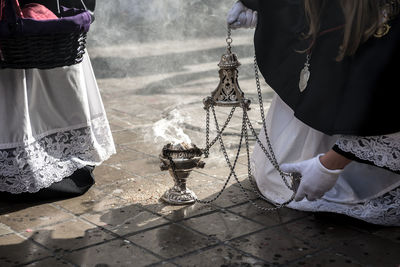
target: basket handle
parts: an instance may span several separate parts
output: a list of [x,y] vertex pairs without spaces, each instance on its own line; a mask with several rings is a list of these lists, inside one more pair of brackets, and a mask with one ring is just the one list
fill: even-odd
[[[60,2],[61,1],[57,0],[57,11],[60,16],[61,16],[61,9]],[[88,10],[83,0],[80,0],[81,3],[83,8],[87,11]]]
[[18,0],[4,0],[4,14],[1,15],[5,15],[1,17],[3,18],[4,16],[10,23],[11,24],[13,23],[16,24],[19,16],[20,19],[23,16],[22,13]]

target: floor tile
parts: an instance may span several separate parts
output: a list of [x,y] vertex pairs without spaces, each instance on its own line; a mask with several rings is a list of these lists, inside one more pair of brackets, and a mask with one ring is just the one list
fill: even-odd
[[143,158],[135,160],[122,162],[120,164],[116,165],[123,170],[127,171],[128,173],[138,175],[144,177],[150,176],[152,175],[161,174],[162,172],[160,169],[160,161],[158,158],[154,157],[143,157]]
[[302,241],[290,235],[287,229],[280,227],[275,227],[270,229],[264,230],[242,238],[236,239],[228,243],[231,246],[262,259],[272,264],[286,264],[298,258],[302,257],[315,251],[315,249],[313,249]]
[[116,240],[81,250],[62,256],[66,259],[82,267],[91,266],[122,266],[145,266],[154,263],[159,262],[161,259],[151,254],[140,248],[122,240]]
[[[278,210],[270,211],[265,211],[258,208],[251,203],[247,203],[242,205],[233,207],[228,209],[228,210],[238,214],[247,218],[250,218],[264,225],[269,226],[281,224],[296,219],[308,216],[308,213],[302,212],[287,208],[283,208]],[[274,208],[275,206],[263,200],[256,200],[255,202],[259,207],[264,208]]]
[[240,236],[251,233],[265,227],[257,223],[252,222],[239,216],[232,214],[228,212],[216,212],[214,213],[189,219],[180,223],[205,234],[211,237],[215,237],[222,241],[229,240],[234,238]]
[[151,130],[149,134],[148,132],[146,136],[144,131],[144,135],[142,139],[134,143],[124,144],[123,146],[128,149],[135,151],[145,154],[149,156],[158,157],[162,151],[163,146],[167,144],[169,142],[165,141],[165,142],[160,141],[156,143],[153,141],[151,134]]
[[50,249],[54,252],[60,253],[77,249],[108,240],[114,238],[112,235],[106,233],[100,229],[93,225],[78,219],[74,219],[69,221],[46,227],[30,232],[25,232],[24,235]]
[[137,204],[148,205],[158,203],[161,196],[166,190],[170,188],[170,186],[163,185],[152,181],[152,177],[142,178],[144,177],[136,177],[131,179],[126,183],[124,185],[120,186],[119,190],[118,197],[122,199],[126,202],[132,204]]
[[396,267],[400,265],[400,244],[398,243],[392,242],[382,238],[365,234],[351,241],[344,241],[340,243],[333,247],[333,251],[341,254],[345,256],[353,258],[359,262],[364,265],[377,266],[396,266]]
[[400,227],[388,227],[374,232],[374,235],[382,237],[390,240],[394,242],[400,243]]
[[[222,208],[227,208],[236,205],[247,203],[248,199],[241,189],[235,186],[231,185],[226,187],[220,196],[216,199],[216,198],[223,187],[223,185],[219,184],[217,185],[199,186],[191,188],[197,195],[199,199],[205,201],[209,201],[215,199],[212,204]],[[249,191],[248,194],[251,198],[253,196]]]
[[166,258],[170,258],[178,256],[215,244],[215,239],[209,238],[196,233],[176,224],[173,224],[164,226],[138,234],[127,238],[133,242],[150,250],[157,254]]
[[137,205],[131,205],[111,210],[103,214],[99,213],[93,214],[86,214],[81,217],[91,222],[101,226],[119,235],[123,235],[135,232],[149,228],[170,222],[161,217],[153,214],[143,209]]
[[308,217],[298,220],[289,223],[282,226],[284,228],[290,233],[294,236],[302,240],[307,244],[315,248],[319,248],[319,249],[331,247],[333,245],[341,241],[350,240],[360,235],[360,232],[354,230],[343,226],[333,224],[328,221],[324,221],[317,219],[312,216],[308,216]]
[[91,189],[83,195],[75,198],[59,201],[55,202],[54,204],[76,215],[79,215],[87,213],[105,212],[105,211],[119,207],[123,205],[125,201],[117,196],[122,192],[123,187],[127,182],[125,181],[120,183],[116,182],[112,185],[105,187],[107,188],[101,189],[93,188]]
[[184,257],[173,260],[181,266],[189,267],[212,266],[265,266],[265,262],[261,260],[244,254],[232,248],[225,246],[219,246],[209,249]]
[[13,234],[8,235],[0,236],[0,266],[4,267],[9,266],[14,266],[20,264],[29,262],[38,259],[44,258],[50,256],[50,252],[28,240],[22,238]]
[[[109,119],[110,124],[114,126],[123,130],[135,130],[143,128],[141,126],[137,124],[137,120],[135,120],[132,116],[128,114],[124,114],[119,112],[115,112],[111,106],[106,106],[108,119]],[[132,140],[133,138],[129,133],[125,133],[128,137],[126,138],[129,138],[128,141]],[[113,135],[115,144],[120,144],[116,141],[118,137],[118,135],[117,134],[114,138],[114,132]]]
[[135,129],[137,130],[129,129],[131,130],[126,130],[115,132],[111,135],[113,135],[114,142],[119,145],[136,142],[144,140],[143,139],[143,134],[140,129]]
[[14,230],[18,232],[45,226],[71,219],[73,216],[67,213],[48,204],[43,205],[31,207],[27,209],[21,210],[1,216],[0,217],[0,222],[10,227]]
[[[173,187],[174,183],[173,177],[170,175],[168,171],[165,171],[159,174],[149,176],[143,178],[145,179],[152,182],[152,183],[157,184],[164,185],[164,186],[169,188]],[[190,182],[192,180],[192,176],[190,175],[187,181],[188,182]]]
[[13,233],[12,229],[8,226],[1,223],[0,224],[0,236],[7,234]]
[[287,265],[287,266],[292,267],[298,266],[317,267],[363,267],[360,263],[356,262],[352,259],[344,257],[340,254],[329,251],[325,251],[311,255],[308,255],[297,261]]
[[69,267],[74,266],[74,265],[65,260],[61,258],[50,257],[43,260],[37,261],[27,265],[25,266],[29,267]]
[[117,181],[124,180],[133,176],[133,175],[121,170],[117,167],[112,166],[105,164],[104,164],[95,168],[94,173],[96,185],[98,187],[102,187],[102,186],[117,182]]

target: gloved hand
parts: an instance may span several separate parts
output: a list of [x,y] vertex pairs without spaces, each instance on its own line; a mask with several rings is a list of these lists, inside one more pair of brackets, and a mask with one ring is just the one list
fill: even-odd
[[229,12],[228,15],[227,20],[228,26],[229,24],[232,29],[243,28],[255,28],[257,24],[257,11],[254,11],[246,7],[239,1],[237,1],[233,6]]
[[309,201],[313,201],[320,198],[335,185],[340,173],[344,170],[340,169],[341,170],[330,170],[324,167],[321,163],[319,159],[323,154],[322,154],[308,160],[296,163],[286,164],[282,164],[280,168],[282,171],[290,173],[296,172],[301,174],[302,176],[299,187],[297,193],[295,197],[295,201],[301,201],[305,196]]

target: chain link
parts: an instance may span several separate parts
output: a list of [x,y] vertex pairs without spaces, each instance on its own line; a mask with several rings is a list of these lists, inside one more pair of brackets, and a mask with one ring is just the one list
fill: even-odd
[[209,131],[210,115],[210,107],[207,107],[206,112],[206,148],[205,148],[203,153],[204,153],[205,158],[208,158],[209,154],[209,148],[211,147],[209,143]]
[[[224,154],[226,160],[230,169],[230,173],[223,186],[216,196],[209,200],[201,200],[197,199],[196,202],[203,204],[209,204],[213,202],[218,199],[225,189],[227,185],[230,180],[232,175],[234,175],[235,179],[237,180],[236,174],[234,170],[236,166],[237,162],[240,152],[242,144],[243,137],[243,133],[241,136],[239,142],[239,147],[237,152],[236,155],[233,166],[231,164],[228,155],[227,156],[226,151],[222,138],[222,133],[223,131],[219,129],[219,126],[215,110],[214,105],[211,105],[211,107],[213,114],[216,129],[218,134],[217,137],[220,143],[222,150],[225,151]],[[234,110],[233,108],[231,112],[232,116],[231,117],[233,116]]]
[[233,41],[233,39],[231,37],[231,29],[229,25],[228,24],[227,35],[226,41],[227,45],[227,49],[228,53],[231,53],[231,45]]
[[206,147],[203,151],[205,158],[208,158],[209,154],[209,149],[215,144],[219,137],[223,132],[229,123],[234,114],[236,107],[232,107],[230,113],[221,130],[213,140],[210,144],[209,139],[209,135],[210,129],[209,131],[210,115],[209,109],[210,107],[214,108],[214,105],[209,105],[211,106],[207,108],[206,113]]
[[[248,161],[248,169],[249,179],[253,188],[253,190],[256,194],[258,198],[268,201],[265,197],[261,195],[256,186],[252,178],[250,163],[250,156],[246,121],[247,113],[244,111],[242,121],[242,127],[241,136],[239,141],[239,145],[233,165],[232,165],[222,138],[222,135],[220,134],[218,139],[224,156],[230,170],[230,173],[223,187],[216,196],[211,199],[206,201],[197,199],[196,202],[203,204],[209,204],[213,202],[219,198],[225,189],[232,175],[233,175],[241,190],[244,194],[247,200],[249,201],[257,208],[264,211],[274,211],[284,207],[292,201],[295,196],[295,192],[289,200],[275,207],[263,207],[258,204],[253,200],[251,198],[247,191],[242,184],[235,173],[235,169],[242,145],[243,135],[246,139],[246,150]],[[218,121],[215,112],[214,106],[212,106],[212,109],[216,126],[217,132],[220,133]]]

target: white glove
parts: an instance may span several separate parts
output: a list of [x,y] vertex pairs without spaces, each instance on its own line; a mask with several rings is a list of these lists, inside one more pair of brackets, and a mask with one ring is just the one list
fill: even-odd
[[320,155],[308,160],[296,163],[288,164],[282,164],[280,168],[282,171],[290,173],[296,172],[301,174],[302,176],[299,187],[297,193],[295,197],[295,201],[301,201],[305,196],[309,201],[313,201],[320,198],[335,185],[339,175],[343,170],[330,170],[324,167],[321,163],[319,159],[323,154]]
[[230,27],[230,28],[234,29],[241,28],[255,28],[257,24],[257,11],[254,11],[246,7],[239,1],[237,1],[233,6],[229,12],[227,18],[227,22]]

